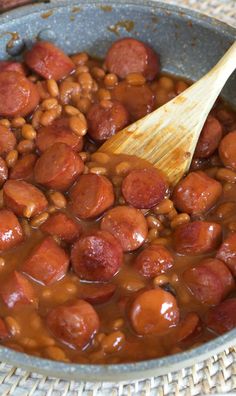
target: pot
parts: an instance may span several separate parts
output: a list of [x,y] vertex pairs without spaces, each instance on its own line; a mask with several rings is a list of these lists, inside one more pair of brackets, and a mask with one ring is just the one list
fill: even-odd
[[[162,70],[188,79],[195,80],[199,78],[211,68],[230,46],[236,38],[236,29],[214,19],[186,9],[153,1],[142,1],[142,4],[131,0],[98,1],[86,0],[75,0],[61,1],[55,0],[45,3],[36,4],[19,8],[0,17],[0,59],[10,58],[12,55],[20,57],[22,51],[38,38],[51,41],[62,48],[68,53],[86,51],[97,57],[104,57],[107,49],[113,41],[120,37],[129,36],[135,37],[149,43],[161,56]],[[197,348],[174,355],[156,359],[134,363],[105,365],[67,364],[31,356],[2,347],[0,349],[0,359],[13,365],[50,376],[74,380],[99,381],[115,381],[137,379],[169,373],[194,364],[228,348],[236,343],[236,329]],[[236,73],[234,73],[226,85],[222,93],[223,98],[232,105],[236,105]]]

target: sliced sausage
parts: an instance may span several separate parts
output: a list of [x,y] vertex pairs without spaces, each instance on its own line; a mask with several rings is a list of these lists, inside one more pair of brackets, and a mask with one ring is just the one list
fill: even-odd
[[222,302],[217,306],[210,309],[207,315],[206,322],[207,327],[209,328],[218,334],[222,334],[226,332],[231,330],[236,327],[236,298],[232,298],[226,300]]
[[83,147],[83,137],[77,135],[73,133],[69,126],[69,118],[59,118],[47,126],[39,128],[36,139],[36,145],[38,149],[42,152],[46,151],[50,147],[54,144],[59,142],[64,143],[71,147],[75,151],[80,152]]
[[69,257],[65,252],[54,240],[51,236],[46,238],[34,248],[30,255],[22,266],[21,270],[35,280],[45,285],[50,285],[64,277],[68,269],[69,263]]
[[35,43],[31,50],[27,51],[24,57],[26,65],[35,72],[41,76],[46,79],[52,79],[59,80],[65,77],[73,71],[74,65],[70,58],[60,49],[53,44],[49,42],[44,41],[40,41]]
[[221,241],[222,235],[222,230],[220,225],[216,223],[212,222],[200,221],[195,221],[190,223],[181,225],[176,228],[173,234],[173,240],[174,248],[178,253],[186,255],[195,255],[212,252],[218,247]]
[[61,305],[54,308],[49,312],[46,318],[46,322],[49,329],[53,335],[55,337],[62,342],[73,348],[84,349],[90,342],[95,334],[99,329],[100,323],[99,318],[96,312],[92,306],[87,302],[83,300],[78,299],[68,304]]
[[216,305],[233,290],[235,284],[232,276],[226,265],[222,261],[212,258],[214,259],[206,259],[202,261],[195,267],[186,270],[183,274],[183,278],[186,284],[193,294],[195,298],[204,304],[212,305]]
[[147,168],[143,169],[132,170],[124,179],[122,185],[122,193],[125,199],[128,203],[136,208],[142,209],[151,208],[160,203],[164,199],[166,195],[168,190],[168,186],[166,180],[158,170],[154,168]]
[[4,71],[0,73],[0,115],[6,117],[14,117],[21,116],[23,117],[29,114],[35,109],[39,102],[39,94],[37,89],[35,85],[28,79],[20,73],[13,71]]
[[104,107],[98,103],[92,105],[89,110],[87,114],[88,128],[88,132],[91,138],[96,141],[101,142],[106,140],[120,130],[124,128],[128,124],[129,120],[129,115],[125,107],[120,103],[116,101],[111,102],[111,107]]
[[105,65],[109,71],[109,72],[114,73],[120,78],[124,78],[130,73],[135,73],[133,72],[141,73],[145,76],[147,80],[153,80],[159,72],[159,60],[158,56],[151,47],[144,43],[138,40],[131,38],[122,38],[122,39],[115,41],[109,49],[105,61]]
[[4,184],[3,191],[3,196],[5,205],[14,212],[17,216],[24,216],[24,212],[29,206],[33,205],[31,216],[33,216],[44,211],[47,207],[48,203],[44,195],[38,188],[31,184],[27,182],[18,180],[9,180]]
[[81,175],[76,183],[70,191],[70,197],[71,201],[72,209],[75,215],[82,219],[86,219],[93,218],[100,215],[107,209],[113,205],[115,199],[114,194],[112,183],[104,176],[99,175],[95,174],[88,174],[84,175]]
[[131,121],[135,121],[142,118],[153,110],[155,105],[155,95],[151,90],[148,85],[145,84],[141,86],[133,86],[129,85],[126,81],[122,81],[115,86],[111,93],[113,100],[118,101],[123,104],[128,111]]
[[234,276],[236,276],[236,233],[232,233],[227,236],[221,245],[216,255],[216,258],[223,261],[228,267],[230,269]]
[[100,304],[109,301],[114,294],[116,290],[116,285],[112,284],[113,283],[98,285],[90,284],[86,283],[88,284],[83,284],[82,289],[83,290],[79,290],[79,297],[84,300],[92,304]]
[[220,158],[224,165],[233,169],[234,170],[236,170],[236,131],[233,131],[229,133],[222,139],[218,149],[219,151]]
[[34,173],[35,181],[40,184],[46,187],[62,191],[66,190],[71,186],[78,176],[82,173],[84,168],[84,164],[80,156],[75,153],[67,144],[61,143],[56,143],[47,149],[41,156],[37,161],[34,169]]
[[147,223],[145,218],[141,211],[137,210],[137,209],[125,206],[118,206],[107,211],[102,220],[101,225],[101,229],[109,232],[120,241],[122,247],[124,251],[132,251],[138,249],[144,242],[147,236],[148,231],[147,227]]
[[0,250],[3,251],[12,248],[22,242],[23,238],[23,232],[20,224],[17,218],[13,212],[9,210],[5,209],[1,209],[0,212]]
[[0,157],[0,187],[2,187],[2,186],[7,179],[8,177],[8,168],[6,163],[4,159]]
[[222,137],[222,127],[220,123],[216,118],[212,116],[208,116],[201,133],[195,150],[194,157],[197,158],[208,158],[214,153],[218,146]]
[[174,260],[173,256],[167,248],[162,245],[157,245],[155,244],[144,249],[136,258],[134,262],[134,267],[144,276],[150,278],[157,276],[166,272],[173,266]]
[[81,226],[76,222],[65,214],[60,212],[58,212],[51,215],[40,227],[41,231],[50,235],[59,237],[61,239],[68,243],[72,243],[73,242],[78,238],[81,233]]
[[113,235],[106,231],[98,231],[96,230],[88,235],[81,237],[74,245],[71,252],[71,260],[74,271],[78,276],[81,279],[89,281],[109,281],[119,270],[122,264],[122,248],[118,240]]
[[177,341],[180,342],[186,339],[195,332],[197,328],[199,325],[200,319],[198,315],[194,312],[191,312],[186,315],[186,317],[179,323],[178,327],[177,336]]
[[3,319],[1,317],[0,319],[0,339],[1,341],[4,340],[10,336],[9,330],[8,330],[6,325]]
[[36,303],[36,298],[33,287],[28,279],[19,272],[15,271],[10,274],[6,281],[2,285],[0,291],[1,298],[8,308],[12,308],[16,305],[24,305],[34,303]]
[[0,155],[2,156],[6,156],[9,152],[15,148],[16,144],[16,138],[13,132],[12,132],[6,127],[2,125],[0,125]]
[[179,210],[187,213],[193,215],[198,215],[207,211],[216,204],[222,193],[222,187],[221,183],[217,181],[210,177],[205,173],[201,171],[197,171],[190,173],[177,184],[173,192],[172,198],[174,202],[175,207]]
[[25,75],[25,69],[23,64],[19,62],[11,61],[0,61],[0,72],[5,71],[14,71],[22,74]]
[[137,334],[142,335],[161,335],[169,331],[171,327],[177,326],[179,319],[179,311],[175,297],[171,294],[167,292],[160,288],[155,289],[146,291],[136,297],[131,307],[130,316],[131,323],[133,327]]
[[30,153],[25,155],[18,159],[14,166],[10,169],[10,173],[9,178],[12,179],[21,180],[32,181],[33,179],[33,171],[35,163],[36,163],[37,157],[35,154]]

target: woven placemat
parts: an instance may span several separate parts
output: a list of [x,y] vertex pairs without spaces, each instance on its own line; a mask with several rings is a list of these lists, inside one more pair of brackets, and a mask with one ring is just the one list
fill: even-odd
[[[0,396],[112,396],[188,396],[216,394],[218,395],[227,393],[236,395],[236,346],[235,346],[202,362],[176,372],[173,372],[166,375],[128,382],[112,383],[97,383],[69,381],[48,377],[11,366],[3,362],[0,362]],[[221,20],[235,27],[236,27],[236,0],[161,0],[164,2],[184,6],[201,12]]]

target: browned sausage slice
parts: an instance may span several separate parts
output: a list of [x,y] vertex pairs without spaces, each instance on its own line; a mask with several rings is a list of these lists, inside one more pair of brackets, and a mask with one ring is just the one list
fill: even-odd
[[194,312],[191,312],[186,315],[186,316],[179,324],[177,334],[177,341],[180,342],[184,340],[194,333],[199,325],[200,320],[198,315]]
[[20,224],[17,218],[12,211],[5,209],[1,209],[0,212],[0,250],[4,251],[5,250],[12,248],[20,243],[23,239],[23,232]]
[[153,207],[158,204],[164,199],[166,195],[168,190],[168,186],[166,181],[162,175],[157,169],[153,168],[147,168],[143,169],[132,170],[124,179],[122,185],[122,193],[125,199],[128,203],[136,208],[144,209]]
[[36,187],[28,182],[15,180],[9,180],[4,184],[3,191],[3,196],[5,205],[10,209],[18,216],[24,216],[24,210],[33,204],[32,212],[30,217],[35,215],[43,211],[47,208],[48,203],[43,193]]
[[115,88],[111,91],[112,99],[118,101],[123,104],[128,111],[130,118],[131,122],[135,121],[142,118],[153,110],[155,105],[155,97],[149,86],[145,84],[141,86],[133,86],[129,85],[126,81],[122,81],[115,86]]
[[236,298],[232,298],[226,300],[222,302],[217,306],[210,309],[207,316],[206,320],[206,324],[208,328],[209,328],[218,334],[222,334],[226,332],[231,330],[236,327]]
[[205,123],[201,133],[195,150],[194,157],[199,158],[208,158],[214,153],[218,146],[222,137],[222,127],[219,121],[214,117],[210,115],[207,119]]
[[228,235],[221,245],[215,257],[221,260],[226,263],[228,267],[231,271],[234,276],[236,276],[236,233],[233,233]]
[[7,279],[1,287],[0,294],[3,301],[7,306],[8,308],[12,308],[16,305],[23,305],[27,304],[36,303],[36,297],[32,286],[29,280],[17,271],[12,272]]
[[8,168],[6,163],[4,159],[0,157],[0,187],[2,186],[7,179],[8,177]]
[[33,171],[35,163],[36,163],[37,157],[35,154],[30,153],[25,155],[18,159],[14,166],[10,169],[10,173],[9,177],[10,179],[21,180],[32,181],[33,179]]
[[119,240],[124,251],[132,251],[138,249],[144,242],[147,236],[148,231],[147,226],[146,220],[142,212],[136,209],[130,207],[124,206],[118,206],[107,211],[102,220],[101,225],[101,229],[109,232],[113,235]]
[[54,308],[48,313],[46,320],[47,325],[51,332],[57,339],[66,344],[70,347],[74,348],[83,349],[89,344],[95,334],[99,329],[100,323],[99,318],[96,312],[92,306],[87,302],[83,300],[76,300],[67,304],[61,305]]
[[40,41],[40,42],[35,43],[31,50],[27,51],[24,58],[27,66],[33,70],[41,76],[46,79],[52,79],[59,80],[65,77],[73,71],[74,65],[70,58],[60,49],[56,47],[56,46],[49,42],[44,42]]
[[222,140],[219,146],[219,152],[220,158],[224,165],[233,169],[234,170],[236,170],[236,131],[231,131],[233,132],[228,133]]
[[22,271],[40,283],[47,285],[49,285],[63,278],[66,273],[68,269],[69,263],[69,257],[65,252],[54,240],[51,236],[46,238],[34,248],[30,255],[23,265],[21,269]]
[[75,153],[67,144],[61,143],[56,143],[47,149],[41,156],[37,161],[34,169],[34,173],[35,181],[40,184],[46,187],[62,191],[66,190],[71,186],[78,176],[82,173],[84,168],[84,164],[80,156]]
[[131,307],[130,318],[133,327],[137,334],[142,335],[152,335],[150,334],[158,335],[165,334],[172,327],[177,326],[179,319],[179,311],[175,297],[171,293],[167,292],[160,288],[156,288],[155,290],[149,290],[144,292],[136,297]]
[[114,194],[113,187],[110,181],[105,177],[100,175],[94,174],[87,174],[85,175],[81,175],[76,183],[70,191],[70,197],[71,201],[72,209],[75,215],[82,219],[87,219],[92,218],[98,216],[111,206],[113,205],[115,199]]
[[141,73],[145,76],[147,80],[153,80],[156,76],[159,71],[159,60],[158,56],[153,49],[146,44],[138,40],[131,38],[123,38],[114,42],[108,51],[107,56],[106,54],[105,64],[110,73],[115,73],[119,78],[124,78],[130,73],[136,72]]
[[14,149],[16,145],[16,138],[13,132],[12,133],[9,129],[2,125],[0,125],[0,155],[3,156],[4,156]]
[[61,118],[56,120],[51,124],[45,127],[42,127],[38,130],[36,140],[36,145],[41,152],[45,151],[54,144],[59,142],[64,143],[71,147],[75,151],[81,152],[83,145],[83,137],[76,135],[72,131],[69,127],[69,120],[65,118]]
[[129,120],[129,115],[125,107],[120,103],[116,101],[112,101],[110,107],[104,107],[100,104],[96,103],[91,106],[87,114],[88,126],[88,132],[91,138],[96,141],[101,142],[106,140],[120,130],[124,128],[128,124]]
[[0,319],[0,340],[3,340],[9,337],[10,335],[9,330],[8,330],[6,325],[3,319],[1,317]]
[[0,61],[0,72],[5,71],[14,71],[22,74],[25,75],[25,69],[23,64],[19,62],[9,61]]
[[176,185],[172,197],[175,207],[179,210],[187,213],[193,215],[198,215],[205,212],[215,205],[221,195],[222,191],[222,184],[207,175],[201,171],[193,172],[190,173]]
[[134,266],[144,277],[152,278],[168,271],[173,266],[174,260],[173,256],[167,248],[161,245],[152,245],[143,250],[136,258],[134,262]]
[[212,222],[200,221],[195,221],[190,223],[181,225],[176,228],[173,234],[173,241],[174,247],[177,252],[181,254],[188,255],[196,255],[211,252],[215,250],[221,242],[222,234],[222,230],[220,225],[216,223]]
[[101,304],[106,302],[110,300],[114,294],[116,290],[116,285],[112,284],[113,283],[99,285],[91,284],[87,283],[82,285],[82,290],[79,290],[79,297],[84,300],[85,300],[91,304]]
[[230,272],[224,263],[219,260],[215,259],[206,259],[202,261],[196,267],[186,270],[183,275],[183,279],[197,300],[201,301],[203,304],[214,305],[219,304],[221,300],[229,294],[233,289],[235,285],[233,278]]
[[68,243],[72,243],[73,242],[78,238],[81,233],[81,226],[72,219],[67,216],[66,214],[59,212],[53,214],[42,224],[40,228],[43,232],[53,236],[56,236]]
[[91,281],[109,281],[119,270],[122,264],[122,248],[118,240],[113,235],[106,231],[98,231],[96,230],[88,235],[80,238],[74,245],[71,252],[71,260],[73,269],[80,279]]
[[39,102],[39,96],[38,91],[36,87],[33,83],[20,73],[13,71],[5,71],[0,73],[0,115],[6,117],[25,116],[29,114],[35,109]]

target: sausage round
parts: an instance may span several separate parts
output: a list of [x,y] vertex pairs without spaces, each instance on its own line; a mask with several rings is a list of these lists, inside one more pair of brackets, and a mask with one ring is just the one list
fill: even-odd
[[95,174],[87,174],[85,175],[81,175],[76,183],[70,191],[70,195],[72,210],[76,216],[82,219],[86,219],[93,218],[100,215],[108,208],[113,205],[115,199],[114,194],[112,183],[104,176],[99,175]]
[[37,89],[35,85],[23,75],[21,73],[13,71],[4,71],[0,73],[0,115],[6,117],[14,117],[21,116],[23,117],[31,113],[39,103],[39,94]]
[[36,187],[28,182],[15,180],[8,180],[3,187],[3,196],[5,205],[14,212],[17,216],[24,216],[24,212],[26,208],[33,204],[34,207],[32,211],[31,216],[33,216],[44,211],[47,207],[48,203],[43,193]]
[[8,177],[8,168],[6,163],[4,159],[0,157],[0,187],[2,186],[7,179]]
[[123,104],[127,110],[130,116],[130,121],[135,121],[142,118],[153,110],[155,106],[155,97],[149,86],[145,84],[141,86],[133,86],[129,85],[126,81],[121,81],[123,82],[118,83],[111,92],[112,98],[117,101]]
[[158,56],[151,47],[144,43],[138,40],[131,38],[122,38],[122,39],[115,41],[109,49],[105,61],[105,65],[109,71],[109,72],[114,73],[119,77],[123,79],[130,73],[135,73],[133,72],[141,73],[145,76],[147,80],[153,80],[159,72],[159,60]]
[[79,290],[79,297],[88,302],[92,304],[99,304],[104,303],[111,299],[114,294],[116,290],[116,286],[115,285],[111,283],[99,285],[89,284],[88,283],[82,285],[82,290]]
[[186,255],[195,255],[212,252],[218,247],[221,241],[222,235],[222,230],[220,225],[216,223],[212,222],[200,221],[195,221],[190,223],[181,225],[176,228],[173,234],[173,240],[174,248],[178,253]]
[[123,255],[122,254],[122,248],[118,240],[113,235],[106,231],[98,231],[96,230],[88,235],[80,238],[74,245],[71,252],[71,260],[74,271],[78,276],[81,279],[89,281],[109,281],[119,270],[122,264]]
[[214,153],[218,146],[222,137],[222,127],[219,121],[214,117],[210,115],[207,119],[205,123],[201,133],[195,150],[194,157],[199,158],[208,158]]
[[51,215],[40,227],[41,231],[45,233],[50,235],[59,237],[59,238],[68,243],[71,243],[75,241],[79,236],[81,232],[81,226],[72,219],[67,216],[66,214],[59,212],[58,212]]
[[206,320],[206,326],[218,334],[222,334],[226,332],[231,330],[236,327],[236,298],[232,298],[226,300],[222,302],[217,306],[210,309],[207,315]]
[[0,61],[0,72],[5,71],[14,71],[22,74],[25,75],[25,69],[22,63],[18,62],[10,61]]
[[222,261],[212,258],[214,259],[206,259],[202,261],[195,267],[186,270],[183,274],[183,278],[188,287],[191,291],[197,300],[198,300],[204,304],[212,305],[216,305],[233,290],[235,284],[232,276],[226,265]]
[[102,220],[101,225],[101,229],[109,232],[120,241],[122,247],[124,251],[132,251],[138,249],[144,242],[147,236],[148,231],[146,219],[140,210],[125,206],[118,206],[107,211]]
[[160,288],[155,289],[146,291],[136,297],[131,307],[130,316],[131,323],[133,327],[137,334],[142,335],[161,335],[167,332],[172,327],[177,326],[179,319],[179,311],[175,297],[171,293],[167,292]]
[[72,131],[69,127],[69,120],[65,118],[61,118],[56,120],[51,124],[47,126],[39,128],[35,142],[38,149],[42,152],[46,151],[49,148],[54,144],[59,142],[64,143],[71,147],[75,151],[81,152],[83,145],[83,137],[76,135]]
[[128,124],[129,120],[129,115],[125,107],[120,103],[116,101],[111,102],[111,107],[104,108],[101,104],[97,103],[92,105],[86,115],[88,123],[88,132],[91,138],[96,141],[101,142],[106,140],[117,132],[122,129]]
[[46,187],[62,191],[67,190],[71,186],[78,176],[82,173],[84,168],[84,164],[80,156],[75,153],[67,144],[61,143],[56,143],[47,149],[41,156],[37,161],[34,170],[34,177],[36,182]]
[[164,199],[166,195],[168,190],[168,186],[166,181],[162,175],[157,169],[153,168],[147,168],[143,169],[132,170],[125,178],[122,183],[122,193],[125,199],[128,203],[136,208],[143,209],[151,208],[160,203]]
[[234,170],[236,170],[236,131],[233,131],[229,133],[222,139],[218,149],[219,151],[220,158],[224,165],[233,169]]
[[40,41],[35,43],[31,50],[26,52],[24,58],[26,65],[35,72],[41,76],[46,79],[52,79],[59,80],[65,77],[72,72],[74,68],[74,64],[71,60],[62,50],[58,48],[50,42]]
[[96,312],[92,306],[87,302],[81,299],[79,299],[67,304],[61,305],[54,308],[49,312],[46,318],[46,322],[48,327],[53,335],[59,340],[64,343],[73,348],[84,349],[88,345],[92,338],[99,329],[100,323],[99,318]]
[[190,173],[177,184],[173,192],[172,198],[174,202],[175,207],[179,210],[187,213],[193,215],[198,215],[207,211],[216,204],[222,193],[222,187],[221,183],[208,176],[204,172],[200,171]]
[[18,159],[15,165],[10,169],[10,173],[9,178],[12,179],[31,181],[32,181],[33,177],[33,171],[35,163],[36,163],[37,157],[35,154],[30,153],[25,155]]
[[23,239],[23,232],[20,224],[17,218],[13,212],[9,210],[5,209],[1,209],[0,212],[0,250],[3,251],[14,247],[20,243]]
[[9,129],[2,125],[0,125],[0,155],[3,156],[4,156],[14,149],[16,145],[16,138],[13,132],[12,133]]
[[216,255],[216,258],[223,261],[228,267],[231,271],[234,276],[236,276],[236,233],[232,233],[227,236],[221,245]]
[[143,250],[136,258],[134,262],[134,267],[144,276],[150,278],[157,276],[166,272],[172,268],[174,262],[174,258],[167,248],[162,245],[156,245],[156,244],[148,247]]
[[35,247],[28,258],[26,260],[21,268],[22,271],[38,282],[45,285],[50,285],[64,277],[68,269],[69,263],[69,257],[65,252],[54,240],[51,236],[46,238]]
[[34,303],[36,303],[36,297],[32,286],[29,280],[17,271],[12,272],[7,279],[1,287],[0,294],[3,301],[6,304],[8,308],[12,308],[16,305],[24,305]]

